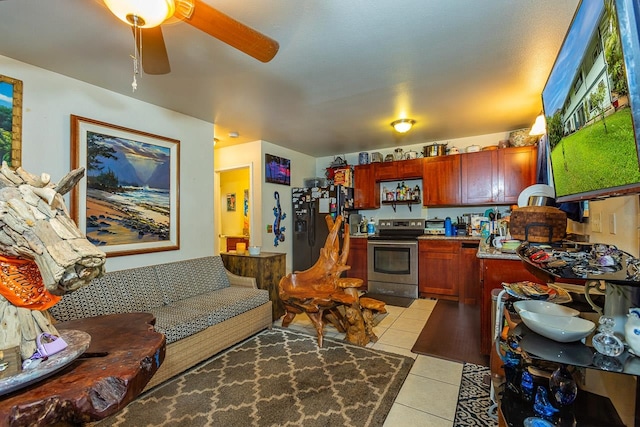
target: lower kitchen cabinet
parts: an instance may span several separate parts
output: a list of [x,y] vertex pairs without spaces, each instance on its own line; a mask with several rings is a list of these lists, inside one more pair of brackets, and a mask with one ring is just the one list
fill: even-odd
[[459,262],[460,274],[459,281],[459,301],[465,304],[473,305],[478,304],[480,297],[480,262],[477,256],[479,241],[462,241],[461,245]]
[[480,308],[481,334],[481,354],[489,355],[492,342],[493,325],[491,323],[492,298],[491,291],[494,289],[502,289],[502,283],[505,282],[531,281],[540,283],[539,279],[529,272],[520,260],[480,258],[480,279],[481,283]]
[[358,278],[363,279],[365,288],[368,282],[367,271],[367,238],[350,238],[349,253],[347,263],[351,268],[346,273],[347,277]]
[[458,300],[459,282],[460,242],[452,240],[419,240],[418,253],[419,259],[418,263],[419,281],[419,295],[422,297],[434,297],[442,299],[454,300]]

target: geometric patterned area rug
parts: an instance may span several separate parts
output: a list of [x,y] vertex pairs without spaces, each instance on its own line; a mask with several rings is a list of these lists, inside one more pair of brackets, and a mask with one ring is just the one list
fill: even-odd
[[412,358],[353,345],[346,342],[324,338],[324,348],[318,348],[316,337],[290,330],[274,328],[262,332],[166,383],[145,393],[117,414],[95,424],[101,426],[226,426],[306,426],[382,426],[393,403],[414,362]]
[[455,427],[464,426],[494,427],[498,425],[497,421],[489,416],[487,411],[492,404],[490,397],[490,386],[485,380],[486,376],[490,376],[490,369],[487,367],[470,363],[464,363],[454,424]]

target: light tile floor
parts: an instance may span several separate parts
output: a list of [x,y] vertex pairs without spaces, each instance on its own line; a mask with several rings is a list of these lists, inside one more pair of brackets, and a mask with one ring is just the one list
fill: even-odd
[[[387,417],[384,426],[389,427],[414,425],[428,427],[452,427],[454,419],[463,364],[412,353],[411,349],[427,321],[437,300],[419,299],[414,301],[410,307],[406,308],[386,305],[388,313],[375,318],[379,322],[373,330],[379,338],[378,343],[370,343],[368,347],[412,357],[415,362]],[[289,328],[315,335],[315,328],[304,314],[296,316]],[[344,339],[344,334],[339,332],[331,325],[326,325],[325,337]],[[277,320],[273,325],[280,326],[282,320]]]

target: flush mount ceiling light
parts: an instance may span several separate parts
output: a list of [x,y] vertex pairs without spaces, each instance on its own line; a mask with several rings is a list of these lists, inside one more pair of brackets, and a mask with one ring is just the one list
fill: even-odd
[[539,114],[541,115],[538,115],[533,126],[532,126],[531,130],[529,134],[531,136],[537,136],[544,135],[546,132],[546,120],[544,114]]
[[392,122],[391,121],[391,125],[395,130],[396,132],[401,133],[405,133],[409,131],[416,122],[416,121],[412,119],[408,119],[404,118],[406,119],[399,119]]
[[104,0],[104,2],[111,12],[124,22],[133,26],[134,24],[141,28],[152,28],[158,26],[175,13],[175,4],[174,0]]

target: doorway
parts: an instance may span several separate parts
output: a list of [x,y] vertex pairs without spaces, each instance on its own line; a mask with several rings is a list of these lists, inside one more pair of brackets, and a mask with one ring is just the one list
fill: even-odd
[[252,171],[250,165],[217,171],[218,179],[218,202],[214,210],[217,219],[216,224],[218,232],[217,253],[235,250],[236,243],[245,243],[248,248],[251,234],[252,206],[251,175]]

